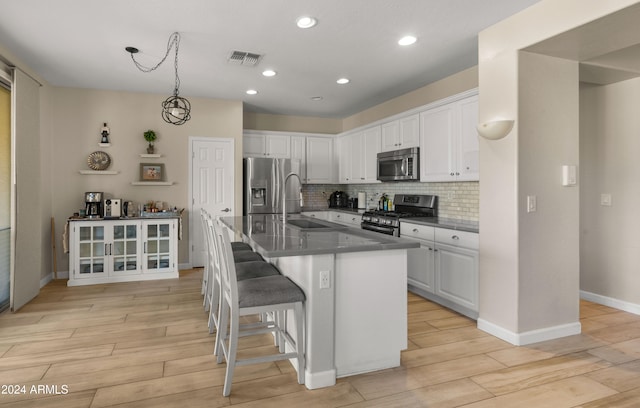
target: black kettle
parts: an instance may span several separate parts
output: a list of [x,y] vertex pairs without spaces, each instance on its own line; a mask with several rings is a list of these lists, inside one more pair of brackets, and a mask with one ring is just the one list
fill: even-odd
[[332,208],[343,208],[348,206],[348,196],[345,192],[341,191],[336,191],[332,193],[331,194],[329,200],[329,207]]

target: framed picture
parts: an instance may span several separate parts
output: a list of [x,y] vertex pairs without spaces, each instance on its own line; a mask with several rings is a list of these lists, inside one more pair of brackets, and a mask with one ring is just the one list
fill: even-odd
[[165,167],[163,163],[140,163],[140,181],[165,181]]

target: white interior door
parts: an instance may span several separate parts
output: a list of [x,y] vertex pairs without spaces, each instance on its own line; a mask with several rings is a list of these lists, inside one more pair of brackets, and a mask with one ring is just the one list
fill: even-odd
[[193,267],[203,266],[206,259],[206,247],[200,217],[200,210],[204,209],[214,216],[232,216],[234,207],[234,140],[225,138],[191,138],[191,188],[192,196],[190,214],[190,236],[191,250],[190,259]]

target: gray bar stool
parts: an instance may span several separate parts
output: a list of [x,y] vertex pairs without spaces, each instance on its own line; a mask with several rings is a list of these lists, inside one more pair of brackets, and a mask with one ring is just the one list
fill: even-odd
[[[220,364],[224,358],[227,364],[223,396],[228,396],[231,391],[233,374],[236,366],[297,358],[298,383],[304,384],[305,371],[304,336],[304,308],[305,294],[296,284],[283,275],[274,275],[242,280],[238,280],[237,271],[240,265],[233,262],[233,254],[225,226],[219,226],[221,232],[216,233],[219,239],[220,258],[221,292],[218,332],[216,336],[216,348],[223,353],[218,352],[217,360]],[[263,356],[237,360],[238,337],[260,334],[270,332],[290,345],[294,351],[286,353],[279,353]],[[242,315],[263,315],[273,313],[275,319],[249,325],[241,325],[239,320]],[[290,311],[294,314],[295,341],[287,330],[286,319],[276,318]],[[279,346],[284,351],[284,344]]]

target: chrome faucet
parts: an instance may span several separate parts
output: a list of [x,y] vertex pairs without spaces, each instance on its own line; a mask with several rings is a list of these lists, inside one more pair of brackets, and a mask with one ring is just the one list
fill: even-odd
[[[293,172],[291,172],[285,177],[283,193],[282,198],[283,216],[282,219],[283,224],[286,223],[287,216],[286,209],[286,199],[287,183],[288,179],[292,176],[295,176],[299,181],[300,185],[302,185],[301,179],[300,179],[299,175]],[[301,191],[300,193],[300,198],[301,204],[302,206],[302,200]]]

